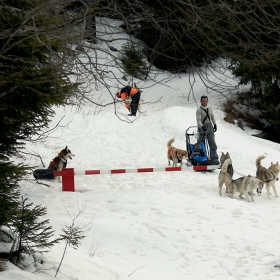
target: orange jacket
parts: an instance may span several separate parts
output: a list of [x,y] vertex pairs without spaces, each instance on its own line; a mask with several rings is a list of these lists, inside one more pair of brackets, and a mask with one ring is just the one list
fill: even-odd
[[130,107],[130,106],[126,99],[128,96],[132,96],[131,97],[135,95],[138,91],[138,89],[136,88],[131,88],[130,93],[130,94],[127,92],[121,92],[122,90],[119,91],[116,96],[119,98],[123,98],[122,99],[125,103],[126,108],[129,109]]

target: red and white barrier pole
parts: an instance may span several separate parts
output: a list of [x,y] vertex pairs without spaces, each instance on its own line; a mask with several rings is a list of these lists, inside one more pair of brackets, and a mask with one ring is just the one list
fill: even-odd
[[75,176],[74,168],[65,168],[61,170],[63,171],[54,171],[54,176],[61,176],[62,178],[62,191],[68,191],[75,192],[75,191],[74,174]]
[[129,169],[123,169],[103,170],[87,170],[85,171],[85,175],[92,175],[107,174],[111,174],[130,173],[135,173],[154,172],[160,172],[179,171],[190,170],[191,167],[192,169],[193,170],[198,171],[202,171],[218,169],[221,166],[217,165],[210,165],[208,166],[196,166],[180,167],[176,167],[156,168],[149,168]]
[[[84,175],[89,175],[110,174],[134,173],[158,172],[162,172],[181,171],[189,170],[191,169],[197,171],[201,171],[212,170],[220,168],[220,166],[218,165],[210,165],[208,166],[199,166],[177,167],[155,168],[148,168],[128,169],[124,169],[102,170],[86,170],[84,171]],[[74,168],[66,168],[61,171],[54,171],[54,176],[62,176],[62,191],[70,191],[75,192],[75,188],[74,177],[75,175]]]
[[130,173],[137,173],[154,172],[173,171],[180,171],[183,169],[180,167],[169,167],[165,168],[147,168],[129,169],[122,169],[104,170],[87,170],[85,171],[85,175],[90,175],[107,174],[111,174]]

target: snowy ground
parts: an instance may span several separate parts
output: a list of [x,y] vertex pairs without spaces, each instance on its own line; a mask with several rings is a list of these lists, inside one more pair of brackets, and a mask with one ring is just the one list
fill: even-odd
[[[83,115],[69,108],[57,110],[53,125],[65,115],[59,128],[51,136],[46,145],[28,145],[29,152],[38,152],[46,165],[63,148],[67,145],[75,155],[72,161],[68,160],[68,167],[75,168],[75,192],[62,192],[62,185],[56,181],[43,181],[50,186],[37,185],[30,175],[30,180],[21,182],[22,194],[35,204],[41,204],[48,207],[48,216],[58,238],[62,228],[69,226],[80,209],[84,208],[79,217],[79,223],[91,225],[78,250],[69,248],[56,279],[66,280],[125,280],[161,280],[246,279],[275,280],[280,278],[280,229],[278,225],[280,213],[280,200],[272,194],[269,201],[266,196],[266,190],[252,202],[241,201],[236,193],[236,199],[228,198],[223,188],[223,197],[218,194],[218,170],[211,172],[198,172],[192,171],[95,175],[85,176],[83,172],[90,169],[110,170],[120,168],[167,167],[166,144],[170,138],[175,137],[174,146],[186,149],[185,132],[187,128],[196,124],[195,113],[200,95],[207,94],[202,83],[197,82],[194,89],[196,100],[186,98],[189,88],[187,76],[176,77],[165,86],[160,84],[143,92],[144,102],[152,102],[161,98],[160,102],[153,104],[145,104],[141,107],[145,114],[138,115],[134,122],[119,121],[111,107],[97,115]],[[218,126],[216,137],[219,156],[223,152],[230,153],[235,171],[247,175],[255,175],[255,159],[260,155],[266,155],[263,165],[267,167],[280,159],[280,145],[251,136],[252,131],[248,128],[245,133],[239,128],[224,121],[224,114],[221,109],[222,96],[212,91],[209,95],[209,104],[214,110]],[[0,279],[14,280],[31,279],[53,279],[62,256],[65,244],[59,244],[48,253],[39,257],[35,265],[31,259],[28,267],[23,271],[6,262],[7,270],[0,273]],[[28,163],[42,167],[40,159],[32,157]],[[126,109],[120,105],[117,112],[127,114]],[[240,177],[235,173],[234,178]]]

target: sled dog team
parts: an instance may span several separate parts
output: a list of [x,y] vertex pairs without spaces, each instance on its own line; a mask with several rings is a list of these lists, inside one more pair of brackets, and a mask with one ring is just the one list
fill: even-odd
[[[239,196],[242,200],[244,193],[248,202],[249,202],[251,196],[251,200],[254,201],[254,192],[256,189],[260,196],[264,183],[267,190],[267,198],[270,199],[270,187],[272,187],[274,191],[275,196],[279,197],[278,196],[275,185],[276,181],[278,181],[278,176],[280,171],[280,167],[278,163],[271,163],[270,167],[267,168],[262,166],[261,162],[265,157],[264,155],[257,157],[255,164],[257,169],[256,172],[256,177],[252,177],[251,175],[241,177],[237,179],[233,180],[234,171],[231,159],[229,153],[224,154],[223,151],[220,160],[221,166],[221,170],[219,174],[219,194],[222,195],[222,188],[224,184],[226,187],[226,191],[229,197],[234,198],[235,193],[239,191]],[[187,159],[188,155],[188,151],[177,148],[171,145],[175,141],[174,137],[167,142],[167,157],[169,167],[172,160],[173,164],[173,167],[177,167],[178,162],[182,167],[182,160]]]
[[234,171],[229,153],[222,153],[220,160],[221,164],[221,170],[219,176],[219,194],[222,195],[222,187],[225,183],[226,191],[231,198],[234,198],[234,194],[239,191],[239,196],[242,200],[244,193],[248,202],[250,201],[249,197],[251,197],[251,200],[254,201],[254,191],[256,190],[260,195],[264,184],[265,184],[267,192],[267,198],[270,199],[270,187],[272,187],[274,191],[275,196],[278,197],[275,185],[276,181],[278,181],[278,176],[280,171],[280,167],[278,163],[271,163],[270,167],[267,168],[262,166],[261,161],[266,157],[262,155],[257,158],[255,163],[256,165],[256,177],[252,177],[251,175],[245,176],[239,178],[234,180],[232,179]]
[[[276,181],[278,181],[278,176],[280,172],[280,167],[278,163],[271,163],[270,167],[267,168],[262,166],[261,162],[265,157],[264,155],[257,157],[255,164],[257,169],[256,172],[256,177],[252,177],[251,175],[241,177],[237,179],[232,179],[233,177],[234,171],[231,159],[229,153],[224,154],[223,151],[220,158],[221,168],[218,181],[219,183],[219,193],[222,197],[222,188],[224,184],[226,187],[226,191],[229,197],[234,198],[235,193],[239,191],[239,196],[242,200],[244,193],[247,201],[250,201],[250,196],[252,201],[254,201],[254,191],[256,190],[260,195],[264,184],[265,184],[267,191],[267,198],[270,199],[270,187],[272,187],[274,192],[275,196],[279,197],[278,196],[275,185]],[[182,167],[182,161],[183,159],[187,160],[188,156],[188,151],[177,148],[171,145],[175,141],[174,137],[167,142],[167,153],[168,165],[170,166],[173,161],[173,167],[177,167],[178,162]],[[68,159],[72,159],[74,155],[66,145],[65,149],[61,150],[58,155],[50,163],[48,169],[53,169],[59,171],[66,167]]]

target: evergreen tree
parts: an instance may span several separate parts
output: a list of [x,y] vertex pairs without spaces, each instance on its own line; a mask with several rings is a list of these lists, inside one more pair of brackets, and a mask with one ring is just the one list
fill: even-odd
[[121,56],[120,60],[122,61],[124,70],[130,75],[139,79],[146,79],[149,73],[149,68],[145,59],[145,57],[142,49],[136,49],[138,48],[134,46],[136,45],[124,45],[122,48]]
[[42,216],[46,215],[46,207],[42,207],[41,205],[37,205],[33,208],[33,203],[27,203],[27,198],[23,199],[22,197],[22,202],[19,208],[15,219],[13,223],[15,237],[13,246],[10,253],[12,257],[10,259],[18,265],[23,258],[24,260],[24,254],[34,256],[34,254],[46,252],[53,246],[61,240],[61,238],[50,240],[53,236],[54,231],[53,231],[51,226],[49,226],[49,220],[40,220]]
[[[73,53],[72,44],[79,39],[66,32],[67,24],[71,20],[65,15],[58,16],[61,7],[57,5],[51,5],[46,1],[25,0],[21,1],[13,0],[0,0],[0,125],[1,129],[0,138],[0,231],[2,226],[8,226],[12,231],[18,222],[17,218],[18,208],[20,204],[19,197],[19,187],[18,183],[26,173],[28,168],[20,164],[15,164],[10,158],[19,156],[24,147],[25,141],[32,141],[33,137],[39,134],[42,128],[47,127],[50,120],[54,113],[52,105],[64,105],[67,101],[76,91],[77,85],[69,80],[69,72],[64,69]],[[36,211],[40,211],[36,207],[28,212],[36,218]],[[16,252],[24,252],[25,248],[19,247]],[[40,215],[46,213],[41,210]]]
[[227,54],[231,59],[230,69],[239,80],[239,85],[250,85],[250,90],[245,94],[239,93],[239,100],[245,104],[249,105],[253,108],[260,110],[261,114],[258,116],[269,122],[269,125],[265,124],[258,128],[270,134],[267,138],[273,141],[280,142],[280,123],[279,118],[280,110],[280,67],[279,46],[280,26],[279,11],[280,5],[279,1],[270,0],[265,2],[261,1],[252,2],[248,1],[232,4],[232,20],[227,23],[227,30],[235,30],[234,35],[230,38],[228,46],[224,48]]
[[[2,175],[0,178],[0,225],[10,227],[11,223],[14,218],[14,216],[17,212],[19,201],[18,201],[20,193],[19,193],[17,181],[19,177],[21,177],[24,173],[25,168],[22,166],[15,166],[8,162],[0,162],[0,168]],[[0,240],[1,242],[1,237]]]
[[[198,1],[194,4],[193,1],[183,1],[171,0],[155,1],[147,0],[143,2],[142,19],[140,22],[141,26],[141,30],[137,36],[147,44],[146,54],[150,63],[161,69],[167,70],[171,72],[184,72],[190,66],[201,66],[203,62],[210,61],[219,53],[217,49],[212,46],[208,37],[207,30],[202,28],[202,23],[199,22],[197,15],[202,13],[207,10],[203,16],[213,17],[213,11],[210,7],[208,1]],[[149,11],[148,15],[145,11]]]

